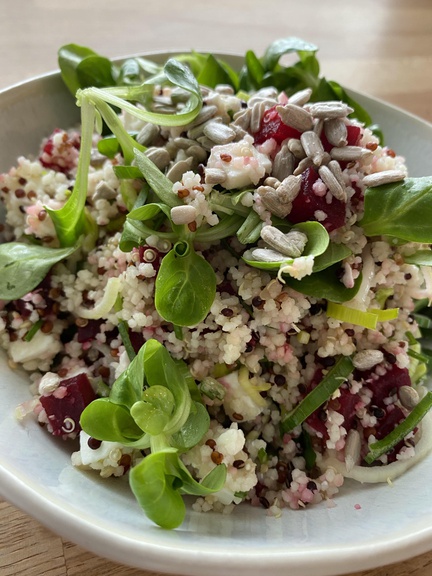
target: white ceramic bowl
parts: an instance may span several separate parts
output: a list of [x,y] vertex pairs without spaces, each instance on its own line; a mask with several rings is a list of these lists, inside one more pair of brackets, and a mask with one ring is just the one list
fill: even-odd
[[[336,506],[330,509],[324,504],[298,511],[285,510],[281,518],[268,517],[263,509],[240,506],[229,516],[212,513],[200,514],[189,511],[183,525],[175,531],[165,531],[151,524],[138,508],[125,480],[103,480],[93,473],[83,473],[71,467],[70,459],[71,446],[50,436],[32,420],[20,425],[14,418],[14,408],[29,397],[27,376],[10,370],[5,359],[0,357],[0,495],[36,518],[55,532],[100,555],[122,563],[157,571],[191,575],[257,576],[263,574],[299,576],[327,576],[365,569],[408,558],[432,548],[432,455],[409,471],[392,485],[364,486],[348,481],[335,500]],[[79,114],[72,98],[63,86],[59,74],[55,73],[27,82],[0,93],[0,172],[8,170],[18,156],[37,152],[40,140],[57,127],[68,127],[78,122]],[[422,176],[432,173],[432,126],[393,107],[359,94],[353,94],[368,110],[384,131],[387,144],[406,156],[411,175]],[[233,64],[238,64],[238,59],[230,57]]]

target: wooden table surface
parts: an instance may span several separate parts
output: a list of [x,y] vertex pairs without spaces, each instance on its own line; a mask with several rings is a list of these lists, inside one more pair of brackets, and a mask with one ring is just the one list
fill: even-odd
[[[432,122],[432,0],[363,0],[356,3],[343,0],[303,0],[295,2],[291,0],[220,0],[213,2],[198,0],[131,0],[121,3],[111,0],[16,0],[9,2],[2,0],[0,12],[0,88],[56,68],[56,50],[60,45],[72,42],[89,46],[108,56],[172,49],[191,49],[243,53],[250,48],[261,54],[266,46],[276,38],[294,35],[318,44],[323,74],[352,88],[386,100]],[[63,540],[8,503],[0,501],[0,576],[79,576],[158,576],[158,574],[121,566],[96,556],[69,542]],[[355,573],[355,576],[430,576],[432,572],[432,552],[398,564]],[[347,566],[348,572],[356,566]]]

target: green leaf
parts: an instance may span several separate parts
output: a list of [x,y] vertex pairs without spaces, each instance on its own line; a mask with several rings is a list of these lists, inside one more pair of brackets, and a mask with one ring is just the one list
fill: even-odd
[[315,388],[286,416],[281,420],[281,428],[283,433],[289,432],[302,423],[317,409],[327,401],[331,396],[344,382],[354,369],[351,358],[347,356],[341,356],[336,363]]
[[149,220],[153,218],[162,212],[170,219],[170,208],[166,204],[158,203],[150,203],[132,210],[128,215],[127,218],[133,220],[137,220],[144,221]]
[[135,166],[116,165],[112,167],[117,178],[122,179],[137,179],[142,178],[142,174],[140,169]]
[[177,244],[162,260],[155,284],[155,305],[158,312],[164,319],[179,326],[193,326],[205,319],[214,300],[216,289],[216,277],[211,265],[201,256],[195,253],[191,245],[183,242]]
[[129,412],[139,427],[147,433],[152,435],[156,435],[162,433],[164,429],[169,422],[175,406],[173,394],[165,386],[155,385],[145,390],[142,395],[142,400],[134,403]]
[[135,150],[135,161],[143,176],[149,185],[162,202],[171,207],[182,205],[183,203],[173,191],[173,184],[156,166],[146,155],[138,150]]
[[61,72],[61,75],[64,82],[74,97],[78,89],[82,88],[80,80],[78,76],[77,69],[78,66],[85,58],[97,56],[96,52],[95,52],[89,48],[74,44],[69,44],[61,47],[58,52],[58,61]]
[[[98,141],[97,146],[99,153],[107,157],[113,159],[120,150],[120,146],[118,140],[115,136],[111,135]],[[117,169],[117,166],[113,167]]]
[[115,85],[115,81],[113,75],[113,65],[109,59],[95,54],[96,55],[90,55],[80,61],[76,67],[76,75],[81,89],[89,86],[99,87],[101,88]]
[[152,338],[146,342],[142,348],[144,361],[144,370],[147,383],[150,387],[157,386],[164,386],[171,392],[174,399],[175,408],[170,420],[163,430],[164,434],[169,435],[174,434],[180,430],[188,419],[192,404],[188,383],[183,369],[170,355],[164,346]]
[[286,285],[303,294],[320,299],[326,299],[338,303],[342,303],[351,300],[357,293],[360,287],[362,275],[360,274],[356,280],[353,288],[346,288],[339,278],[340,266],[337,264],[327,268],[324,270],[305,277],[300,280],[296,280],[287,275],[283,275]]
[[289,38],[279,39],[272,43],[266,50],[263,59],[263,64],[266,70],[274,70],[280,59],[283,55],[294,52],[315,52],[319,49],[315,45],[295,37],[287,37]]
[[42,246],[26,244],[17,242],[0,244],[0,299],[5,300],[14,300],[20,298],[35,288],[45,277],[53,265],[68,257],[77,250],[77,246],[65,248],[50,248]]
[[136,498],[148,517],[154,522],[163,528],[170,529],[176,528],[183,522],[186,510],[181,493],[204,496],[220,490],[224,486],[226,475],[226,467],[222,465],[215,468],[199,483],[195,481],[185,466],[180,460],[176,451],[170,447],[145,457],[143,461],[132,469],[130,473],[130,486]]
[[423,177],[421,178],[407,178],[401,182],[366,189],[363,219],[359,222],[367,236],[377,236],[386,235],[407,241],[426,243],[432,243],[432,177]]
[[100,440],[116,442],[126,445],[134,444],[138,441],[143,439],[144,435],[142,429],[138,427],[127,408],[112,402],[107,398],[101,398],[93,401],[83,411],[80,418],[80,424],[83,430],[92,437]]
[[317,256],[314,260],[313,273],[318,272],[323,270],[343,260],[352,254],[352,252],[346,245],[342,244],[337,244],[333,242],[330,242],[326,250],[321,255]]
[[188,418],[180,430],[171,437],[172,444],[177,448],[182,451],[188,450],[197,444],[208,430],[210,423],[210,417],[206,408],[201,402],[194,402],[193,407],[191,410]]
[[404,261],[409,264],[413,264],[421,266],[432,266],[432,250],[419,250],[414,253],[408,256],[404,256]]
[[184,520],[186,508],[182,497],[175,485],[178,475],[169,474],[167,460],[174,461],[174,472],[176,462],[178,458],[175,452],[157,452],[145,457],[141,463],[130,470],[129,482],[136,499],[150,520],[165,529],[173,529],[179,526]]
[[224,84],[233,85],[231,77],[218,59],[217,59],[210,53],[204,66],[200,71],[197,80],[199,84],[213,88],[219,84]]
[[70,196],[62,208],[55,210],[45,207],[53,222],[60,243],[62,247],[67,247],[75,245],[78,239],[85,230],[86,226],[85,204],[87,199],[88,177],[92,145],[95,116],[95,109],[93,104],[86,99],[83,99],[81,105],[81,142],[78,167],[74,187]]
[[264,74],[265,70],[261,62],[252,50],[247,50],[245,57],[245,63],[250,84],[250,88],[258,89],[261,87]]

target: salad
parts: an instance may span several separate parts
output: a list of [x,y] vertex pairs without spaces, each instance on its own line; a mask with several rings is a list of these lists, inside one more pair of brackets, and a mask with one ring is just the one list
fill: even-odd
[[[72,465],[104,476],[128,477],[132,492],[148,517],[163,528],[179,527],[185,516],[184,494],[194,496],[193,510],[229,513],[241,502],[263,507],[272,516],[325,501],[329,507],[347,477],[363,482],[389,482],[425,456],[432,447],[432,394],[425,385],[430,356],[419,340],[430,335],[432,317],[427,308],[432,297],[432,178],[409,178],[404,159],[388,146],[367,112],[336,83],[320,76],[315,46],[294,37],[275,41],[260,59],[249,50],[239,73],[214,54],[179,54],[161,66],[141,57],[114,63],[83,46],[67,45],[58,50],[62,77],[81,109],[81,128],[59,127],[43,141],[37,158],[19,158],[16,165],[0,177],[0,193],[6,212],[0,255],[0,341],[12,368],[22,367],[30,375],[32,398],[15,409],[18,419],[34,417],[49,434],[72,442]],[[290,53],[297,61],[286,67],[280,59]]]

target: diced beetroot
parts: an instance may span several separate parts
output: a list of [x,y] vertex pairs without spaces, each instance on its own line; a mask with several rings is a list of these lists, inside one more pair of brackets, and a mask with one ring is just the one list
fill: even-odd
[[151,263],[155,270],[159,270],[160,265],[164,254],[152,246],[145,245],[143,246],[139,246],[138,250],[140,263]]
[[88,341],[93,340],[98,333],[99,333],[101,324],[102,324],[102,320],[89,320],[85,326],[78,327],[77,334],[77,342],[82,343]]
[[354,146],[358,145],[361,135],[361,131],[360,127],[351,125],[347,126],[347,144],[350,146]]
[[[361,131],[360,127],[356,126],[349,125],[347,128],[347,145],[354,146],[358,145],[361,135]],[[323,130],[320,137],[324,150],[329,153],[333,146],[333,145],[329,143],[326,136]]]
[[86,406],[94,400],[96,396],[86,374],[82,373],[72,377],[61,381],[59,386],[52,394],[41,396],[40,401],[47,415],[54,436],[70,435],[73,439],[81,429],[79,422],[81,414]]
[[[357,394],[353,394],[346,388],[340,388],[340,396],[333,401],[330,400],[329,407],[335,409],[336,411],[344,416],[344,421],[342,425],[347,431],[351,429],[356,418],[356,408],[361,400],[360,396]],[[332,401],[334,404],[332,405]]]
[[378,441],[388,435],[405,417],[404,414],[400,408],[396,406],[394,409],[389,412],[388,411],[382,420],[378,420],[378,424],[375,426],[376,430],[375,436]]
[[129,337],[133,348],[136,354],[137,354],[144,343],[144,338],[142,334],[141,333],[133,332],[129,329]]
[[289,221],[294,224],[307,221],[317,220],[315,214],[318,210],[323,212],[328,215],[324,220],[320,222],[326,229],[329,232],[343,226],[345,222],[346,207],[344,203],[333,197],[331,204],[327,204],[325,196],[318,196],[314,193],[313,186],[318,178],[318,173],[312,166],[303,172],[301,179],[301,188],[299,193],[292,203],[292,209],[288,217]]
[[366,379],[365,385],[372,391],[373,395],[372,403],[380,407],[385,407],[384,399],[389,397],[391,391],[402,386],[411,386],[411,381],[409,375],[408,369],[404,368],[400,368],[395,364],[393,364],[384,375],[375,380],[370,377]]
[[279,145],[288,138],[300,138],[300,132],[294,128],[283,123],[279,114],[276,110],[276,105],[265,112],[261,121],[260,128],[254,135],[254,144],[261,144],[272,137]]

